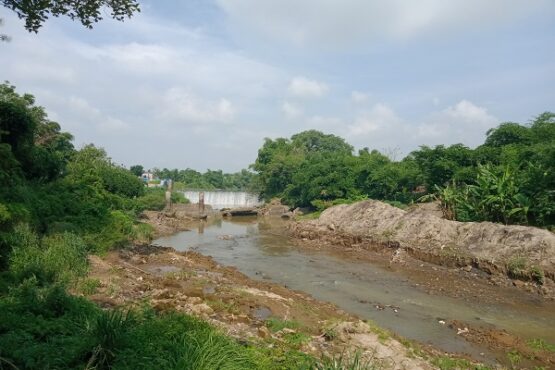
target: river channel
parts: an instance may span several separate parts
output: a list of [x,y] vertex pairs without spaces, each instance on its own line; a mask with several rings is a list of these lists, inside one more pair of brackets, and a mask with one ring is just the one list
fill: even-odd
[[344,310],[365,319],[370,319],[379,325],[407,338],[431,345],[449,352],[467,353],[478,359],[488,362],[495,358],[487,350],[467,342],[440,321],[457,320],[478,326],[489,325],[506,330],[524,338],[541,338],[551,343],[555,343],[555,314],[552,303],[547,303],[539,299],[515,305],[485,303],[478,299],[469,301],[438,295],[431,295],[414,284],[409,277],[377,264],[360,262],[323,252],[300,249],[287,237],[281,220],[265,221],[244,217],[231,220],[217,220],[209,224],[199,223],[198,228],[157,239],[154,243],[163,246],[170,246],[180,251],[195,251],[210,256],[223,265],[234,266],[252,279],[266,279],[310,294],[317,299],[333,303]]

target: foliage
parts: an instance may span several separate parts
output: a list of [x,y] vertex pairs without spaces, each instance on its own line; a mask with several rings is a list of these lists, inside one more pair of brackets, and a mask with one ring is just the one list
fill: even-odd
[[20,225],[14,229],[12,241],[13,250],[10,257],[10,270],[18,280],[22,280],[34,277],[44,283],[68,283],[77,277],[82,275],[87,271],[86,246],[82,239],[75,235],[70,233],[52,235],[41,239],[26,226]]
[[254,173],[244,169],[235,173],[224,173],[220,170],[212,170],[208,169],[205,173],[201,173],[195,170],[188,168],[184,170],[170,169],[165,168],[161,170],[155,170],[155,174],[161,178],[174,180],[174,190],[199,189],[208,190],[221,189],[219,190],[250,191],[255,190],[256,184],[256,176]]
[[119,21],[129,18],[135,13],[139,11],[139,3],[135,0],[104,0],[80,1],[64,0],[42,1],[10,0],[2,0],[2,5],[14,11],[21,18],[25,20],[25,28],[31,32],[37,32],[46,20],[51,16],[57,17],[62,16],[66,16],[73,20],[79,20],[86,28],[92,28],[93,24],[103,19],[102,12],[103,9],[109,9],[110,13],[110,17]]
[[325,357],[323,358],[312,366],[312,369],[317,370],[368,370],[380,368],[367,360],[363,360],[359,352],[356,352],[353,356],[349,356],[342,354],[332,357]]
[[474,149],[458,144],[448,146],[440,145],[433,147],[423,146],[399,161],[395,161],[375,150],[363,149],[354,154],[351,147],[341,138],[311,130],[294,135],[290,138],[267,139],[259,150],[257,159],[251,167],[258,175],[256,184],[262,197],[268,200],[276,196],[291,206],[310,207],[319,211],[348,199],[370,198],[385,201],[402,207],[419,199],[424,201],[433,200],[439,201],[446,218],[464,221],[485,221],[553,227],[555,223],[555,113],[544,112],[526,125],[508,122],[488,131],[484,144]]
[[189,316],[174,313],[158,314],[148,308],[131,312],[109,310],[104,311],[85,299],[68,295],[58,285],[41,287],[35,279],[28,279],[7,295],[0,296],[0,357],[20,368],[43,368],[150,369],[154,368],[173,369],[247,369],[268,368],[269,362],[255,348],[243,346],[224,336],[211,326]]

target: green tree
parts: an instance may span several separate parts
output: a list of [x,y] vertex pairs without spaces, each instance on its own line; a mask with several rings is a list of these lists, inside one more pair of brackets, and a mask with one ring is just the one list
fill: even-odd
[[144,172],[144,167],[141,165],[132,165],[130,168],[131,173],[132,173],[136,176],[141,176]]
[[487,137],[484,145],[494,147],[499,147],[512,144],[529,144],[531,141],[531,130],[527,127],[521,125],[517,123],[507,122],[487,131]]
[[28,31],[36,33],[47,19],[51,16],[57,17],[62,16],[66,16],[73,20],[80,21],[82,25],[88,28],[92,28],[93,24],[103,19],[104,10],[108,11],[111,18],[122,21],[126,18],[130,18],[133,14],[140,11],[139,5],[136,0],[89,0],[85,1],[65,0],[52,0],[40,1],[18,0],[2,0],[2,5],[14,11],[20,18],[25,20],[25,27]]

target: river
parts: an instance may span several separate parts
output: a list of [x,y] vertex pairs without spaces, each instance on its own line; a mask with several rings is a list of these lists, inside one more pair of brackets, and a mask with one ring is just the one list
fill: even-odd
[[[280,227],[285,221],[243,217],[230,220],[217,220],[211,224],[200,223],[197,229],[158,239],[153,243],[164,246],[170,246],[181,251],[192,250],[213,257],[218,263],[236,267],[251,278],[269,280],[310,294],[317,299],[332,302],[346,311],[365,319],[371,319],[379,325],[407,338],[432,345],[448,352],[468,353],[478,360],[489,362],[494,358],[485,348],[476,346],[467,342],[453,330],[441,324],[441,320],[459,320],[474,325],[492,325],[525,338],[541,338],[549,342],[555,342],[555,311],[552,303],[544,303],[540,299],[515,305],[484,303],[478,298],[470,301],[438,295],[431,295],[418,287],[406,276],[378,264],[359,262],[322,252],[296,248]],[[378,304],[386,309],[375,309]]]

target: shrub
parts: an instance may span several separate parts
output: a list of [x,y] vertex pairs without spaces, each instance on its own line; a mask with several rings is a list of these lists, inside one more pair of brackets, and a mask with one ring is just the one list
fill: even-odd
[[144,223],[139,223],[133,226],[132,236],[133,242],[141,244],[148,244],[153,240],[154,236],[154,228],[152,225]]
[[138,198],[137,198],[136,202],[138,211],[149,210],[161,210],[165,207],[166,203],[165,198],[165,190],[156,188],[158,189],[147,189],[144,195]]
[[26,226],[22,225],[17,227],[14,231],[13,248],[10,258],[10,270],[16,277],[19,281],[35,276],[41,281],[49,283],[58,282],[66,284],[70,282],[77,277],[85,274],[87,269],[87,249],[85,244],[81,238],[71,233],[58,234],[46,237],[41,240]]

